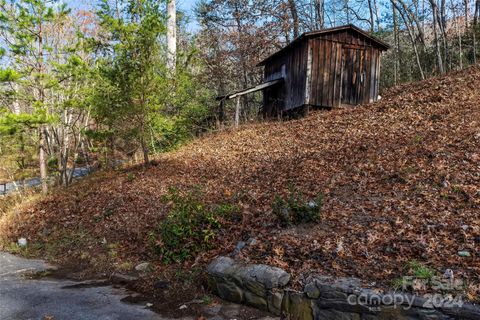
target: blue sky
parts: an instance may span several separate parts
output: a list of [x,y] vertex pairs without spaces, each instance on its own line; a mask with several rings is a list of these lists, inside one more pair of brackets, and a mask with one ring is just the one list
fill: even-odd
[[[190,17],[191,23],[190,22],[190,27],[192,31],[196,29],[197,28],[197,24],[193,15],[193,9],[197,0],[177,0],[177,7],[178,9],[186,11],[187,13]],[[73,8],[90,7],[98,1],[94,0],[63,0],[65,1]]]
[[179,0],[178,3],[178,5],[182,8],[186,10],[191,10],[193,7],[196,1],[197,0]]
[[181,9],[185,10],[190,17],[191,22],[190,22],[189,26],[192,31],[194,31],[198,26],[192,12],[195,4],[198,0],[177,0],[177,6]]
[[[177,0],[177,6],[181,9],[187,10],[188,11],[192,10],[197,0]],[[95,1],[81,0],[66,0],[66,2],[70,4],[73,8],[74,7],[90,6],[95,3]]]

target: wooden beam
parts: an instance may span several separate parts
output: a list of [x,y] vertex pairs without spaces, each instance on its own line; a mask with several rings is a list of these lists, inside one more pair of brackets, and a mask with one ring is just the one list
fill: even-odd
[[235,128],[237,128],[239,127],[240,117],[240,96],[237,96],[236,106],[235,113],[235,120],[234,118],[235,124]]
[[227,100],[236,98],[242,96],[246,94],[255,92],[261,90],[262,90],[282,82],[285,80],[282,78],[279,79],[274,80],[266,82],[265,82],[254,87],[252,87],[242,90],[233,93],[225,96],[220,96],[215,99],[217,100]]

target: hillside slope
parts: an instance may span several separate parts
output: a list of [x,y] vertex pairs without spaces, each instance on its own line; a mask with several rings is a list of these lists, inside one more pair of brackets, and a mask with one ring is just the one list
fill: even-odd
[[[178,151],[158,157],[155,165],[147,169],[139,167],[89,178],[15,216],[4,217],[0,225],[0,232],[12,239],[26,235],[32,243],[43,243],[42,248],[48,248],[48,243],[62,241],[64,251],[51,253],[56,258],[80,257],[95,266],[97,257],[91,253],[104,251],[102,241],[115,244],[115,259],[133,262],[155,258],[149,247],[149,234],[167,213],[169,206],[162,198],[170,186],[182,190],[200,189],[206,202],[216,203],[234,201],[242,206],[241,222],[226,224],[217,238],[213,247],[198,256],[194,263],[204,263],[215,255],[231,253],[238,240],[255,237],[259,243],[244,252],[242,258],[287,268],[295,275],[313,271],[325,274],[356,276],[369,281],[387,282],[402,275],[404,265],[407,261],[418,260],[441,272],[448,267],[470,278],[480,277],[480,71],[479,67],[446,76],[401,86],[389,91],[381,101],[354,109],[315,113],[304,119],[285,122],[271,122],[245,126],[240,131],[219,133],[196,141]],[[270,210],[275,195],[286,195],[291,185],[309,197],[322,193],[324,202],[319,223],[293,228],[281,228]],[[460,250],[469,252],[472,257],[459,257]]]

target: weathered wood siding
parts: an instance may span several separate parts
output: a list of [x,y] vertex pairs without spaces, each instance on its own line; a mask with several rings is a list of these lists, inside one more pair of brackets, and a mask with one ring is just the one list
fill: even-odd
[[376,101],[378,96],[381,52],[387,50],[389,46],[354,26],[349,25],[320,31],[307,33],[299,37],[289,45],[266,59],[258,65],[265,65],[264,76],[266,81],[284,78],[283,84],[276,87],[270,87],[264,91],[264,114],[269,116],[303,106],[333,107],[344,106],[349,106]]
[[377,101],[381,52],[374,44],[372,40],[356,32],[349,30],[344,30],[336,33],[330,33],[311,38],[308,41],[311,58],[311,66],[308,70],[311,74],[307,77],[309,80],[306,86],[308,91],[305,95],[308,99],[305,104],[316,106],[327,107],[335,107],[343,105],[352,105]]
[[[264,75],[265,81],[269,81],[283,77],[285,81],[282,87],[275,89],[269,89],[264,92],[264,111],[268,114],[271,109],[281,105],[281,110],[285,111],[302,106],[306,104],[305,98],[305,94],[307,83],[307,78],[308,42],[305,41],[273,59],[269,63],[265,65]],[[277,101],[277,105],[273,106],[271,101]]]

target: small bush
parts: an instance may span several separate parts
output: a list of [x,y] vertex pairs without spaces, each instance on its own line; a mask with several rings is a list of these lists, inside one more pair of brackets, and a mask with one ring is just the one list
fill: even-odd
[[131,182],[135,180],[136,177],[135,174],[130,172],[131,173],[128,173],[126,180],[127,182]]
[[303,223],[309,223],[319,221],[321,209],[323,205],[323,195],[319,194],[314,199],[308,200],[306,198],[302,193],[290,188],[290,193],[286,200],[278,195],[276,195],[272,207],[274,213],[282,226],[297,225]]
[[405,282],[404,278],[396,278],[392,280],[391,285],[394,290],[403,290],[405,286]]
[[408,262],[406,266],[411,272],[413,276],[419,279],[431,280],[434,277],[435,273],[434,271],[421,263],[415,260],[413,260]]
[[155,253],[160,255],[164,263],[181,262],[189,259],[201,251],[212,247],[218,233],[222,227],[239,209],[235,206],[230,204],[212,205],[206,205],[202,203],[200,195],[196,193],[181,194],[175,190],[170,190],[169,194],[165,197],[165,201],[171,204],[170,211],[166,217],[150,235],[153,247]]

